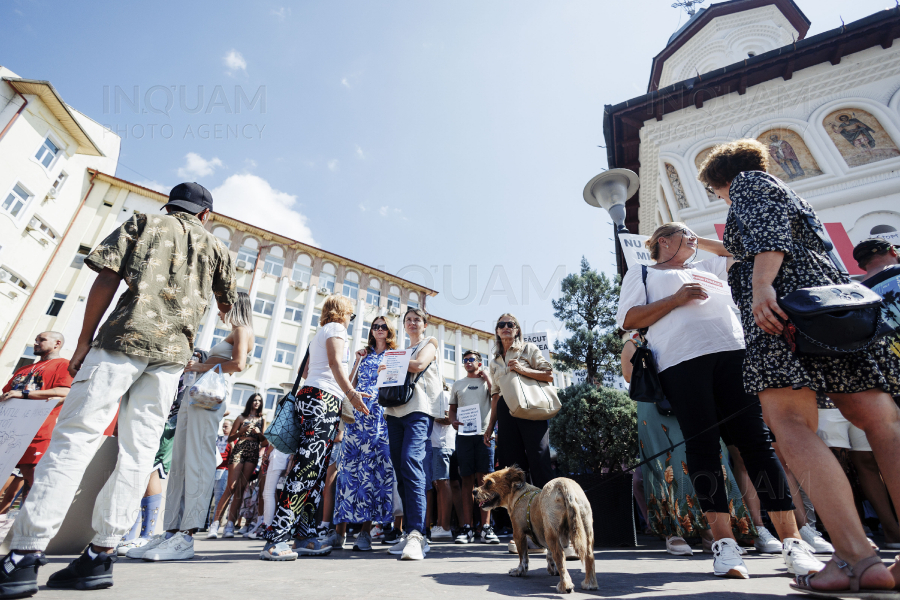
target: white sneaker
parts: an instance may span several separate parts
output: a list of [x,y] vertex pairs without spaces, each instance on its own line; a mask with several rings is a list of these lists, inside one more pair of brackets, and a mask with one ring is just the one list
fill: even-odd
[[[534,544],[528,536],[527,541],[528,554],[546,554],[546,549],[540,547]],[[510,540],[508,543],[508,552],[511,554],[518,554],[517,546],[515,540]]]
[[234,534],[243,536],[250,531],[250,527],[252,527],[248,524],[246,524],[238,530],[238,531]]
[[342,550],[346,540],[346,535],[338,534],[335,530],[331,529],[325,536],[319,538],[323,543],[334,548],[332,549]]
[[408,536],[405,532],[401,537],[399,542],[393,545],[388,551],[391,554],[398,555],[402,555],[403,551],[408,540]]
[[774,537],[768,529],[763,526],[757,527],[758,535],[757,539],[754,542],[754,547],[761,553],[766,553],[773,554],[782,552],[782,545],[780,541]]
[[143,546],[148,543],[149,539],[140,537],[128,541],[124,541],[119,544],[116,548],[116,552],[118,556],[126,556],[127,552],[133,548],[139,548]]
[[714,575],[722,577],[749,579],[748,571],[741,557],[740,549],[736,541],[730,538],[724,538],[713,543],[712,548],[714,563]]
[[177,532],[174,536],[164,541],[155,548],[144,554],[143,560],[150,561],[185,560],[194,558],[194,542],[193,537],[189,536],[183,532]]
[[452,537],[452,533],[450,531],[446,530],[439,526],[434,526],[431,530],[431,539],[449,539]]
[[671,536],[666,539],[666,549],[668,553],[677,556],[693,556],[693,550],[682,537],[676,536]]
[[814,549],[804,541],[796,538],[786,538],[783,545],[782,555],[788,571],[791,575],[805,575],[818,572],[825,568],[825,564],[814,557]]
[[219,535],[219,525],[220,527],[219,521],[213,521],[209,527],[207,535],[207,539],[218,539]]
[[232,521],[227,521],[225,526],[222,538],[235,538],[234,523]]
[[384,539],[384,531],[381,525],[376,523],[375,525],[374,523],[370,532],[370,536],[371,540],[375,541],[376,540],[380,540]]
[[146,543],[139,547],[132,548],[127,551],[125,557],[132,559],[141,559],[149,551],[155,548],[165,540],[165,534],[160,534],[152,537]]
[[414,530],[407,536],[407,540],[401,556],[401,560],[423,560],[425,557],[425,545],[426,543],[423,535],[418,530]]
[[[830,554],[834,553],[834,547],[824,539],[818,531],[807,523],[799,530],[802,540],[812,547],[816,554]],[[885,547],[890,547],[887,543]]]

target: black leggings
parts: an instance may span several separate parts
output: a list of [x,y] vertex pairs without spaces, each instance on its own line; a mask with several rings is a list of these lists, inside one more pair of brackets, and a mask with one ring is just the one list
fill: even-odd
[[[744,393],[742,371],[745,350],[738,350],[705,355],[685,361],[664,370],[659,375],[664,392],[671,405],[684,435],[688,471],[703,512],[729,513],[720,454],[719,439],[738,448],[752,482],[759,495],[762,508],[768,511],[793,511],[793,503],[782,466],[771,446],[770,432],[763,419],[759,397]],[[739,416],[694,438],[694,436],[747,406]]]
[[531,475],[531,483],[538,487],[542,487],[553,478],[550,455],[548,422],[544,420],[529,420],[513,417],[502,395],[497,403],[498,423],[498,432],[496,450],[497,460],[500,468],[516,465]]

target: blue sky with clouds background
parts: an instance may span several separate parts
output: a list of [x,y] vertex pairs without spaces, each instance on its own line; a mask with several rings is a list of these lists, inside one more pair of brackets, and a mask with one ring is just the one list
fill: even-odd
[[[196,180],[212,190],[218,211],[423,283],[443,292],[430,302],[431,313],[488,330],[498,314],[511,309],[529,329],[554,329],[550,301],[539,292],[558,273],[576,271],[583,254],[594,267],[613,273],[615,260],[607,214],[586,205],[580,196],[585,183],[607,165],[602,132],[602,108],[645,93],[651,61],[687,16],[666,0],[522,0],[263,2],[111,2],[67,3],[38,0],[10,0],[0,8],[0,33],[4,42],[0,63],[23,77],[52,81],[66,102],[123,136],[118,176],[166,191],[181,180]],[[886,0],[795,0],[812,22],[810,36],[894,5]]]

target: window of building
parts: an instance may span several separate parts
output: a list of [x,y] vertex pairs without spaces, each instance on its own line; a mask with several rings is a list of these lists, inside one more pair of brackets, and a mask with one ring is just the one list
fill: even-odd
[[293,266],[292,280],[296,282],[302,282],[308,286],[310,283],[312,270],[311,267],[303,265],[298,263]]
[[294,362],[297,346],[281,342],[276,343],[275,357],[274,362],[280,364],[291,366]]
[[321,315],[321,309],[315,309],[312,316],[311,323],[311,327],[314,328],[318,327],[320,321]]
[[359,284],[356,282],[344,280],[342,294],[347,297],[353,300],[358,300],[359,294]]
[[67,297],[65,294],[55,293],[46,314],[54,317],[58,315]]
[[27,344],[13,371],[14,372],[23,367],[29,365],[33,364],[40,358],[34,355],[33,350],[33,344]]
[[284,264],[284,259],[269,253],[266,257],[264,263],[264,272],[278,277],[282,275]]
[[258,293],[255,300],[253,309],[255,313],[270,316],[273,314],[275,301],[275,297],[267,294]]
[[28,284],[19,277],[10,272],[8,268],[0,268],[4,272],[7,274],[6,277],[9,283],[27,291],[28,289]]
[[245,246],[241,246],[238,251],[237,258],[238,262],[242,260],[248,263],[248,265],[252,268],[256,261],[258,256],[258,250]]
[[231,400],[231,404],[240,407],[244,407],[250,396],[257,392],[253,386],[246,384],[234,384]]
[[409,348],[411,345],[411,341],[408,334],[406,333],[404,333],[405,344],[404,348]]
[[258,359],[262,358],[263,351],[265,343],[265,338],[259,337],[255,337],[254,344],[253,352],[253,356]]
[[24,208],[32,197],[21,185],[16,183],[0,207],[12,216],[17,217],[22,213]]
[[60,149],[48,136],[38,150],[34,158],[46,168],[49,169],[59,153]]
[[400,308],[400,297],[396,295],[389,294],[387,300],[387,306],[388,310],[394,309],[399,312]]
[[481,361],[482,363],[486,368],[488,364],[489,366],[490,361],[490,357],[486,354],[481,354]]
[[298,323],[302,323],[303,307],[301,304],[289,301],[286,302],[284,320],[291,321]]
[[452,387],[455,382],[455,379],[445,378],[444,381],[448,387],[452,388]]
[[52,241],[56,241],[58,236],[56,234],[48,225],[39,219],[33,219],[36,221],[37,229],[43,233],[46,237]]
[[273,409],[278,401],[285,393],[279,388],[269,388],[266,393],[266,396],[264,405],[265,409],[269,410]]
[[364,342],[368,339],[372,324],[371,322],[365,321],[362,328],[361,334],[361,338]]
[[319,278],[319,287],[327,290],[328,294],[333,294],[335,288],[336,280],[335,276],[330,274],[324,273],[320,273]]
[[381,292],[377,289],[370,288],[367,289],[366,300],[367,303],[374,306],[378,306],[380,304]]
[[349,323],[347,327],[347,336],[348,340],[352,338],[354,329],[355,321],[355,320]]
[[225,329],[215,328],[213,333],[212,342],[211,346],[215,346],[224,340],[229,334],[229,330]]
[[56,178],[53,183],[51,187],[56,191],[60,191],[62,187],[68,176],[66,172],[61,171]]
[[72,262],[71,267],[79,269],[83,266],[86,256],[90,254],[91,250],[90,246],[80,245]]
[[444,343],[444,360],[451,361],[455,362],[456,354],[456,349],[455,345],[448,344]]
[[230,230],[225,227],[220,226],[213,229],[213,235],[225,243],[226,247],[230,244],[231,234]]
[[414,309],[418,309],[420,307],[419,306],[418,302],[411,299],[407,301],[408,308]]

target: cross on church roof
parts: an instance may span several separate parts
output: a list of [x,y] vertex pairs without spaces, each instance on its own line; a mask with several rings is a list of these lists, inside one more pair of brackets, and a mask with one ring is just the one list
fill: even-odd
[[694,16],[697,10],[696,5],[702,4],[706,0],[680,0],[675,2],[671,6],[674,8],[684,8],[687,13],[690,17]]

